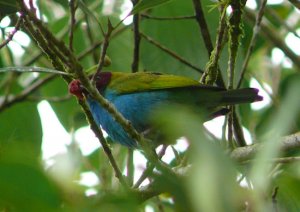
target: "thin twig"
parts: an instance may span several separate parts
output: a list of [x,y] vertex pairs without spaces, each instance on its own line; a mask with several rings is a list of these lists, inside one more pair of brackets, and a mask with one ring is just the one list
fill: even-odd
[[[150,164],[144,171],[140,177],[134,185],[133,188],[138,188],[147,177],[152,173],[155,166],[153,165],[155,164]],[[158,154],[159,159],[161,159],[163,157],[168,146],[167,145],[163,145],[163,146],[159,153]]]
[[[242,18],[242,10],[244,6],[242,2],[239,0],[233,0],[229,3],[232,9],[232,13],[230,18],[229,19],[229,47],[228,45],[229,53],[229,57],[227,73],[228,75],[228,90],[230,90],[234,88],[234,84],[235,70],[236,63],[238,50],[240,43],[240,38],[242,34],[241,22]],[[238,126],[239,123],[233,123],[234,121],[234,113],[235,109],[233,108],[236,106],[229,106],[230,110],[229,116],[228,119],[228,141],[231,148],[235,147],[234,146],[233,139],[233,135],[234,125],[239,127],[234,131],[238,132],[241,127],[242,126]]]
[[132,148],[128,148],[128,151],[127,156],[128,154],[127,161],[127,179],[129,186],[132,186],[133,185],[134,173],[134,168],[133,153],[134,153]]
[[233,11],[229,20],[230,25],[229,26],[229,52],[228,73],[228,89],[233,89],[234,85],[235,67],[239,45],[240,45],[240,37],[242,33],[241,24],[242,10],[243,6],[240,0],[232,0],[230,4],[232,8],[232,12]]
[[[139,18],[140,18],[138,13],[133,16],[133,28],[134,44],[133,61],[131,67],[131,69],[133,73],[138,71],[139,67],[139,63],[140,47],[140,43],[141,37],[139,31],[139,22],[140,22]],[[130,186],[134,185],[133,184],[134,176],[134,167],[133,154],[133,150],[129,148],[128,150],[127,167],[127,178]],[[133,6],[135,6],[139,1],[140,0],[132,0]]]
[[[78,54],[77,59],[80,60],[81,60],[90,53],[92,52],[103,44],[103,40],[101,41],[96,42],[89,47],[85,50]],[[111,35],[111,39],[119,35],[129,28],[128,26],[124,26],[124,27],[117,29],[119,30],[114,30]]]
[[197,67],[189,62],[185,59],[183,58],[173,51],[164,46],[153,39],[142,32],[140,32],[141,36],[149,42],[157,47],[167,53],[171,56],[179,61],[184,64],[200,73],[203,73],[203,70]]
[[109,45],[109,41],[111,34],[112,33],[114,29],[109,19],[108,18],[107,27],[107,31],[108,32],[104,33],[104,38],[101,50],[101,53],[97,68],[95,73],[92,79],[93,84],[95,83],[96,77],[102,70],[103,67],[105,62],[105,57],[107,49]]
[[[68,51],[61,52],[62,48],[61,50],[55,43],[52,43],[57,41],[57,43],[58,43],[57,39],[44,27],[40,20],[35,17],[26,7],[27,6],[23,6],[23,11],[26,16],[24,23],[25,26],[27,30],[31,33],[32,37],[36,39],[37,43],[42,47],[49,58],[51,58],[51,62],[56,69],[58,68],[54,66],[62,62],[69,65],[66,53]],[[59,70],[64,70],[63,66],[61,64]],[[32,24],[34,23],[35,25]]]
[[91,129],[95,134],[99,140],[107,157],[108,157],[109,161],[111,164],[115,172],[115,176],[119,179],[120,183],[125,187],[123,188],[129,189],[129,187],[126,181],[117,164],[112,154],[111,150],[108,145],[105,138],[104,137],[101,130],[100,130],[98,126],[94,120],[93,116],[89,108],[84,101],[80,101],[79,99],[79,103],[82,107],[85,113],[90,124],[90,127]]
[[241,75],[238,83],[237,88],[240,88],[242,82],[244,78],[244,75],[247,69],[248,65],[252,52],[253,52],[257,37],[258,34],[260,30],[260,26],[262,18],[264,13],[264,9],[267,2],[267,0],[263,0],[260,7],[259,11],[256,17],[256,20],[251,41],[247,50],[247,53],[244,61],[243,64],[241,72]]
[[0,49],[1,49],[5,46],[11,41],[13,37],[19,29],[22,22],[23,17],[22,13],[20,17],[19,17],[17,22],[14,28],[9,34],[5,40],[0,44]]
[[[139,13],[138,13],[133,16],[133,28],[134,44],[133,61],[131,66],[132,72],[137,72],[139,68],[139,64],[140,48],[140,44],[141,36],[139,32],[139,27],[140,17]],[[133,6],[135,6],[139,1],[137,0],[132,0]]]
[[278,186],[274,188],[272,195],[272,202],[273,210],[274,212],[278,212],[277,199],[276,200],[277,196],[279,187]]
[[228,115],[228,133],[227,131],[228,135],[228,145],[229,149],[232,149],[230,150],[234,149],[233,136],[233,106],[229,106],[230,110],[230,111]]
[[217,35],[215,49],[211,52],[210,59],[206,66],[205,71],[201,77],[200,82],[206,84],[212,84],[216,82],[220,87],[225,87],[224,81],[223,81],[222,77],[221,72],[218,66],[218,62],[220,57],[223,46],[222,44],[223,42],[226,30],[226,7],[227,6],[223,5],[220,10],[221,10],[221,15],[219,19],[219,26]]
[[[81,67],[72,52],[68,49],[63,41],[57,39],[44,25],[36,16],[27,9],[23,2],[19,0],[21,2],[22,2],[20,5],[22,10],[27,16],[35,25],[35,26],[38,30],[38,32],[34,34],[37,36],[36,34],[38,33],[42,34],[39,37],[38,41],[41,41],[43,38],[45,43],[46,42],[49,47],[48,48],[49,50],[51,46],[51,52],[53,52],[55,57],[59,57],[59,59],[73,71],[79,69],[77,68]],[[60,70],[65,70],[63,69],[57,69]],[[28,24],[28,21],[25,22]]]
[[209,31],[208,26],[205,19],[202,7],[200,0],[191,0],[193,1],[194,9],[196,16],[196,20],[198,24],[200,30],[206,47],[208,53],[208,57],[210,57],[212,50],[213,52],[213,47],[210,34]]
[[73,41],[75,25],[76,24],[75,13],[77,8],[76,4],[76,0],[71,0],[69,1],[70,13],[70,23],[69,40],[69,47],[70,51],[74,52],[73,45]]
[[245,140],[243,131],[242,126],[238,117],[237,112],[235,107],[233,107],[233,112],[232,116],[233,122],[233,130],[234,136],[236,140],[237,146],[242,147],[242,146],[246,146],[246,142]]
[[18,102],[20,102],[27,98],[30,95],[39,88],[53,79],[58,75],[50,75],[46,77],[42,79],[41,79],[29,86],[25,89],[19,94],[12,97],[8,97],[6,101],[1,103],[0,106],[0,111],[2,111],[8,108],[14,104]]
[[[43,52],[39,52],[37,53],[36,53],[32,56],[25,62],[24,63],[25,66],[31,65],[32,64],[42,56],[43,56]],[[62,39],[68,34],[69,30],[69,26],[67,25],[57,33],[57,37],[60,39]],[[97,1],[92,4],[91,3],[90,9],[94,9],[98,8],[101,3],[101,1]],[[77,21],[78,20],[75,25],[75,28],[78,27],[78,26],[80,22],[84,17],[80,12],[78,15]],[[43,17],[42,15],[41,19]]]
[[[200,0],[191,0],[193,1],[194,9],[196,16],[196,20],[198,24],[203,40],[207,50],[208,55],[209,59],[212,56],[213,52],[213,46],[211,38],[204,14],[202,6]],[[222,75],[221,76],[221,71],[218,64],[218,58],[219,60],[218,56],[216,59],[217,59],[214,65],[215,65],[215,70],[216,74],[215,79],[211,80],[213,82],[208,84],[212,84],[216,82],[217,85],[221,87],[225,87],[224,81]],[[219,30],[218,36],[222,43],[223,39],[223,34],[221,30]],[[203,77],[200,78],[201,82],[205,82],[201,79],[203,79]],[[220,24],[220,28],[222,27]],[[214,69],[209,70],[210,71]]]
[[56,55],[52,50],[51,45],[50,47],[44,38],[41,33],[40,33],[36,30],[31,22],[28,18],[29,17],[25,17],[24,20],[24,25],[27,30],[36,41],[40,47],[41,48],[43,49],[45,53],[49,58],[53,66],[58,70],[64,70],[62,63],[62,61],[60,61]]

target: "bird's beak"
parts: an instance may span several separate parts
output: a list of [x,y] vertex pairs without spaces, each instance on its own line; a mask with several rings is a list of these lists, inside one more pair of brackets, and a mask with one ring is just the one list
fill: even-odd
[[84,98],[84,94],[87,94],[87,92],[84,86],[82,86],[80,82],[77,80],[73,80],[69,85],[69,92],[74,95],[81,100],[85,99]]

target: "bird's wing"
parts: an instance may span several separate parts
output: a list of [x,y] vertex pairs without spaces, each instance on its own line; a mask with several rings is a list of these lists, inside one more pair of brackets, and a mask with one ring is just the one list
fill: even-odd
[[121,94],[139,92],[159,90],[165,89],[180,88],[186,88],[190,87],[207,89],[224,90],[224,89],[216,87],[204,85],[200,84],[198,81],[184,77],[180,76],[148,72],[128,73],[113,72],[112,78],[107,88],[114,90],[116,93]]

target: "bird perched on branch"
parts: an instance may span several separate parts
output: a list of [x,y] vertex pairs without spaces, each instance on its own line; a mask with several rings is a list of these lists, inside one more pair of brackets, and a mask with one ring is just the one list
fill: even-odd
[[[156,73],[144,72],[132,73],[110,72],[101,72],[95,76],[96,86],[101,95],[111,102],[124,117],[129,120],[136,130],[141,133],[146,132],[151,126],[149,119],[155,110],[162,105],[174,104],[192,107],[197,111],[203,111],[207,114],[206,118],[221,115],[225,115],[228,111],[224,106],[245,103],[249,103],[262,100],[262,97],[258,95],[258,90],[253,88],[246,88],[234,90],[227,90],[222,88],[200,84],[199,82],[185,77],[179,76]],[[113,140],[129,147],[137,147],[136,141],[130,137],[120,124],[114,120],[110,113],[95,100],[91,96],[88,92],[82,85],[79,80],[73,80],[69,85],[69,92],[81,99],[86,98],[91,111],[97,124],[101,126]]]

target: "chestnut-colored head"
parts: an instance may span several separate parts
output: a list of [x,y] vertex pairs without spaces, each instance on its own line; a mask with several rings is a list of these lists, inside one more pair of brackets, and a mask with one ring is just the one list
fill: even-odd
[[101,92],[100,93],[107,87],[110,82],[112,77],[112,73],[110,72],[100,72],[96,77],[96,85],[97,89]]
[[85,88],[84,88],[79,80],[73,80],[69,85],[69,92],[74,95],[78,98],[82,100],[84,97]]
[[[96,77],[96,86],[100,93],[101,92],[107,87],[107,86],[110,82],[111,81],[112,73],[110,72],[100,72]],[[73,80],[69,85],[69,92],[77,97],[77,98],[82,99],[84,98],[84,94],[87,94],[87,90],[84,87],[79,80]]]

